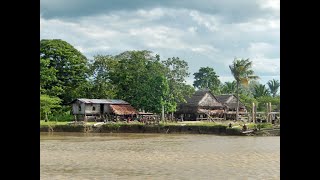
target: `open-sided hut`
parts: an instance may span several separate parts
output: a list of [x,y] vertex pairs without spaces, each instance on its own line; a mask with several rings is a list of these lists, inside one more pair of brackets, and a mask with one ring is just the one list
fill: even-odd
[[72,104],[72,112],[75,117],[75,120],[101,120],[113,118],[119,116],[124,118],[136,116],[138,113],[129,103],[122,100],[112,99],[88,99],[80,98],[72,101],[70,104]]
[[[235,119],[235,117],[237,106],[237,97],[231,94],[226,94],[228,95],[218,95],[216,96],[217,100],[223,104],[226,108],[225,114],[226,112],[226,118],[229,119]],[[248,113],[247,112],[245,105],[240,101],[239,102],[239,113],[240,115],[244,115]]]
[[208,116],[213,117],[223,117],[224,111],[224,107],[209,90],[205,89],[203,90],[199,90],[194,93],[191,97],[186,99],[187,102],[182,104],[178,105],[178,109],[174,115],[178,118],[183,118],[183,120],[199,120],[208,118]]

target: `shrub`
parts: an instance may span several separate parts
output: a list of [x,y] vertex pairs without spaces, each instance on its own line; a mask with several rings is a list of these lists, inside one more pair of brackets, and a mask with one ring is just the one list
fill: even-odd
[[257,126],[258,129],[267,128],[271,128],[274,126],[270,123],[258,123]]

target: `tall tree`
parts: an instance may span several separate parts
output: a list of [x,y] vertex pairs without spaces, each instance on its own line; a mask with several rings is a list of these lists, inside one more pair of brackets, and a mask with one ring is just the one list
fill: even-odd
[[98,55],[94,56],[94,61],[90,66],[90,86],[88,87],[91,87],[89,91],[91,93],[87,93],[86,97],[91,98],[93,98],[110,99],[115,97],[117,93],[115,86],[111,82],[109,73],[115,70],[115,66],[118,62],[119,61],[115,60],[113,56],[107,55]]
[[51,96],[55,96],[60,95],[63,91],[63,89],[61,87],[54,85],[59,82],[56,76],[57,71],[54,67],[50,67],[50,59],[46,59],[40,58],[40,90],[41,94],[46,94]]
[[77,97],[77,88],[86,81],[88,69],[87,64],[87,58],[81,53],[71,45],[65,41],[58,39],[54,39],[50,40],[46,39],[42,39],[40,42],[40,59],[51,60],[47,68],[54,68],[56,71],[56,75],[57,81],[49,85],[52,87],[46,87],[50,89],[54,86],[58,87],[63,90],[59,96],[64,102],[68,102]]
[[207,67],[201,67],[198,72],[197,72],[193,74],[194,76],[195,82],[194,80],[193,86],[197,88],[206,88],[210,89],[213,93],[217,93],[219,91],[220,83],[219,77],[216,73],[213,68]]
[[277,94],[278,90],[280,86],[280,84],[279,80],[278,80],[272,79],[274,80],[269,80],[267,83],[267,84],[269,88],[270,92],[274,98]]
[[[168,82],[169,86],[169,93],[167,98],[166,99],[166,108],[165,108],[167,112],[172,112],[176,111],[177,104],[178,104],[185,101],[186,96],[191,96],[192,93],[193,95],[192,87],[190,90],[190,86],[185,85],[186,80],[185,80],[190,74],[188,71],[188,63],[185,61],[178,58],[180,57],[173,57],[168,59],[161,62],[167,68],[163,69],[165,70],[165,76]],[[158,54],[157,58],[160,59],[160,57]]]
[[152,55],[152,52],[148,51],[127,51],[113,57],[119,62],[115,63],[114,70],[110,71],[109,74],[110,82],[116,87],[117,91],[117,97],[126,101],[130,102],[135,108],[158,113],[161,112],[161,106],[165,104],[165,99],[168,95],[168,82],[165,77],[164,70],[165,67],[159,62],[159,59]]
[[46,121],[48,120],[48,114],[50,114],[53,108],[59,108],[60,106],[61,99],[60,99],[57,97],[53,97],[46,95],[40,95],[40,118],[44,116]]
[[249,81],[252,80],[260,78],[254,74],[254,72],[252,69],[252,62],[247,59],[234,59],[232,65],[229,65],[231,72],[235,79],[237,83],[237,90],[236,88],[237,94],[237,103],[236,116],[236,120],[238,120],[239,112],[239,88],[240,84],[247,85],[248,85]]
[[256,98],[266,96],[270,96],[270,92],[269,91],[266,87],[265,85],[259,84],[254,86],[254,90],[253,94],[254,98]]

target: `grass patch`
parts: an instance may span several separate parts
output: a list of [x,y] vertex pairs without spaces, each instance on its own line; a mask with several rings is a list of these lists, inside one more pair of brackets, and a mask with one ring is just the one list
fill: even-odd
[[40,120],[40,126],[46,126],[51,125],[49,126],[60,125],[67,125],[68,122],[64,122],[54,121],[49,121],[45,122],[44,120]]
[[50,121],[54,121],[65,122],[69,122],[74,120],[74,116],[69,114],[60,114],[54,113],[56,114],[49,115],[48,118]]
[[273,125],[270,123],[258,123],[257,126],[258,130],[260,127],[260,129],[267,128],[273,128]]
[[[49,126],[64,125],[68,125],[69,122],[65,121],[49,121],[45,122],[45,120],[40,120],[40,126],[47,126],[51,125]],[[92,125],[96,123],[97,122],[87,122],[86,125]]]

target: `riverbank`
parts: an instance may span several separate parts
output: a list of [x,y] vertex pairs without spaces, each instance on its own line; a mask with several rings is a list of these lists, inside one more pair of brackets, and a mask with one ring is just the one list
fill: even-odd
[[[206,123],[162,123],[155,125],[148,125],[141,123],[134,123],[136,122],[128,123],[123,122],[119,123],[107,123],[99,124],[95,126],[93,123],[83,124],[69,124],[62,122],[56,123],[40,123],[40,132],[74,132],[97,133],[153,133],[176,134],[207,134],[228,135],[232,135],[243,136],[247,135],[264,136],[280,136],[280,128],[272,128],[272,124],[267,124],[263,127],[269,127],[267,128],[262,128],[259,130],[251,133],[245,134],[242,133],[240,126],[236,126],[229,128],[226,123],[212,123],[214,122]],[[254,124],[247,124],[248,128],[254,127]]]

